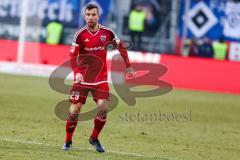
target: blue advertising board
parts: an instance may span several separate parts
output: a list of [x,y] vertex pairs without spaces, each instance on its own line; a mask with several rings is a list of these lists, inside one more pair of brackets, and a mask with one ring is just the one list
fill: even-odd
[[[237,6],[239,7],[240,3],[234,2],[230,2],[226,0],[204,0],[198,1],[194,0],[190,0],[190,5],[188,13],[188,24],[186,24],[187,28],[187,38],[191,38],[195,37],[198,38],[202,38],[206,36],[214,40],[221,38],[223,38],[226,40],[236,41],[240,41],[240,11],[238,7],[238,10],[233,8]],[[184,24],[186,21],[185,15],[185,11],[186,1],[181,1],[181,7],[179,19],[179,34],[181,38],[183,36]],[[238,33],[239,31],[239,34],[235,34]]]
[[[29,40],[36,39],[33,41],[38,41],[40,35],[41,37],[45,36],[44,31],[45,28],[48,23],[53,21],[57,21],[63,24],[63,27],[66,29],[70,28],[71,29],[76,29],[82,27],[84,20],[82,14],[82,12],[85,6],[90,3],[94,3],[98,5],[100,9],[101,16],[100,23],[104,23],[109,12],[111,5],[111,0],[51,0],[28,0],[27,23],[27,29],[26,29],[29,33],[27,37],[30,36]],[[0,2],[0,38],[7,39],[17,39],[19,35],[20,26],[19,27],[22,10],[22,5],[23,0],[5,0]],[[35,31],[34,35],[30,34]]]

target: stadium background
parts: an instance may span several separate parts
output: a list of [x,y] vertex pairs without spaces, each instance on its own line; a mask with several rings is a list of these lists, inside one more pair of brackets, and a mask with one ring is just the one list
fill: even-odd
[[[1,143],[0,158],[11,159],[32,159],[26,155],[31,154],[33,159],[42,159],[41,154],[50,151],[43,156],[47,159],[54,159],[50,154],[54,155],[56,159],[62,158],[63,154],[58,152],[58,146],[61,142],[61,137],[57,134],[63,132],[63,122],[56,118],[53,111],[56,103],[67,97],[49,89],[48,79],[39,77],[49,77],[54,70],[68,59],[68,54],[74,33],[84,24],[81,14],[85,5],[89,3],[97,3],[101,9],[101,23],[108,26],[118,33],[125,42],[130,40],[128,28],[128,15],[134,4],[153,7],[153,14],[157,22],[153,28],[146,27],[143,35],[142,50],[138,51],[129,50],[130,60],[135,63],[142,63],[161,64],[169,70],[160,78],[171,84],[175,90],[163,96],[151,98],[142,98],[137,101],[138,108],[128,108],[126,104],[120,101],[121,109],[117,109],[111,112],[110,123],[108,127],[107,134],[113,133],[120,136],[118,141],[112,134],[107,141],[107,136],[103,137],[109,149],[109,155],[101,156],[86,148],[87,144],[80,144],[85,146],[77,152],[71,152],[65,156],[77,159],[82,155],[85,159],[120,159],[122,155],[129,159],[237,159],[239,152],[239,118],[240,68],[240,14],[239,10],[240,2],[236,0],[142,0],[94,0],[0,0],[0,82],[2,88],[0,92],[1,120],[0,139]],[[228,46],[227,58],[223,60],[195,57],[190,57],[184,53],[184,41],[195,38],[201,39],[207,35],[213,42],[223,37]],[[191,111],[193,120],[189,122],[162,121],[148,122],[131,122],[122,120],[124,113],[135,114],[139,112],[151,114],[160,110],[169,113],[183,113]],[[63,26],[61,44],[53,45],[46,44],[47,31],[46,26],[52,21],[59,21]],[[108,62],[118,51],[110,51]],[[85,135],[90,125],[87,121],[84,125],[87,129],[83,131]],[[123,129],[131,130],[136,127],[134,132],[130,133]],[[43,129],[35,127],[35,123],[39,124]],[[123,146],[120,141],[128,141],[133,144],[125,142]],[[114,123],[119,124],[119,128],[115,128]],[[42,107],[41,111],[35,106]],[[45,107],[43,101],[48,102]],[[32,130],[27,129],[30,125]],[[109,143],[116,140],[114,144]],[[90,106],[94,105],[90,101]],[[31,111],[35,115],[30,115]]]

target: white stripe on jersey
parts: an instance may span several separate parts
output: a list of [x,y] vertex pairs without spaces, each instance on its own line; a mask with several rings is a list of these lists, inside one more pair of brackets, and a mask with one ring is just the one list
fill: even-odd
[[73,40],[73,41],[75,44],[78,36],[78,35],[86,29],[88,28],[86,26],[82,28],[77,32],[75,34]]
[[102,81],[94,83],[82,82],[79,83],[74,81],[73,83],[76,84],[91,85],[96,85],[104,83],[107,83],[109,81]]

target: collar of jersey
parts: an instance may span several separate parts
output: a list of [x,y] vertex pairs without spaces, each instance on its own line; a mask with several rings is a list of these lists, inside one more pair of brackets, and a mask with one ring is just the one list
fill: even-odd
[[100,24],[98,24],[98,30],[93,34],[89,29],[87,25],[86,27],[87,29],[90,34],[94,36],[97,35],[100,29]]

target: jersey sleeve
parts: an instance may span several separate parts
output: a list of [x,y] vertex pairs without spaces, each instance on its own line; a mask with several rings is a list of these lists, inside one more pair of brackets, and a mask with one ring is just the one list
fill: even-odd
[[70,59],[72,71],[74,72],[74,76],[79,72],[78,69],[78,65],[77,61],[81,45],[80,39],[80,35],[78,31],[77,33],[75,33],[71,47],[69,55],[71,59]]
[[81,45],[80,47],[81,44],[80,39],[80,35],[78,31],[77,33],[75,33],[71,47],[69,55],[72,57],[77,56],[79,53],[80,49]]
[[120,53],[120,54],[122,57],[125,63],[126,67],[130,67],[131,65],[130,63],[128,54],[126,49],[123,43],[114,31],[111,30],[111,39],[116,45],[116,46],[118,49]]

